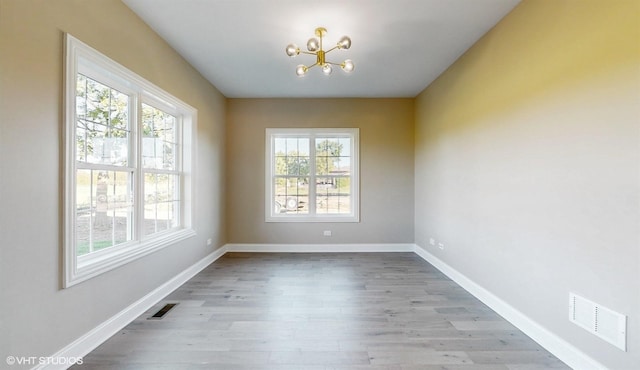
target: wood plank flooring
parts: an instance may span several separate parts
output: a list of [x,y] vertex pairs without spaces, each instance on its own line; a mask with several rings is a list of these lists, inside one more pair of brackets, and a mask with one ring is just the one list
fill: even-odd
[[[408,370],[426,369],[473,370],[508,370],[569,369],[564,364],[441,273],[413,253],[266,254],[230,253],[215,262],[84,358],[84,364],[73,369],[212,369],[235,370],[263,369],[276,370]],[[166,303],[180,303],[160,320],[148,319]]]

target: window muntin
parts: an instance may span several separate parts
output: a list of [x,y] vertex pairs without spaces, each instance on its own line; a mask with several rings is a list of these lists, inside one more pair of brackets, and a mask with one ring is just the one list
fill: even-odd
[[272,222],[283,221],[300,222],[358,222],[358,129],[267,129],[267,175],[266,220]]
[[193,145],[196,120],[196,110],[67,34],[65,136],[65,288],[80,282],[195,234],[191,226],[193,217]]

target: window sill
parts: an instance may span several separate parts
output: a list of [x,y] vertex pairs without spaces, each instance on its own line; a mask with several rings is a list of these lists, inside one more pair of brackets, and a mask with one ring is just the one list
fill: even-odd
[[174,244],[192,237],[197,233],[192,229],[182,229],[176,231],[164,234],[158,237],[141,242],[128,244],[94,255],[87,255],[76,258],[75,254],[72,256],[66,256],[65,262],[72,265],[66,267],[67,274],[64,287],[67,288],[92,278],[98,275],[124,265],[137,259]]
[[357,223],[360,221],[358,216],[351,215],[341,216],[332,215],[324,216],[304,216],[294,215],[286,216],[267,216],[264,222],[275,223]]

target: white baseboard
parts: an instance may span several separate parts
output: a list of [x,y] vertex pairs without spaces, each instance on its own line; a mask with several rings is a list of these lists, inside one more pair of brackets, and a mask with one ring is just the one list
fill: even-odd
[[450,266],[445,263],[416,244],[414,252],[419,256],[442,272],[459,285],[500,315],[543,347],[573,369],[590,370],[600,370],[607,368],[576,348],[572,345],[543,327],[507,303]]
[[[591,370],[607,369],[605,367],[570,344],[541,326],[504,301],[419,246],[414,244],[394,243],[389,244],[226,244],[134,303],[51,356],[55,358],[82,358],[116,333],[210,264],[229,252],[295,253],[378,252],[413,252],[435,267],[503,317],[569,366],[576,369]],[[42,365],[34,368],[50,370],[67,368],[64,365]]]
[[[85,356],[138,317],[143,314],[150,308],[165,297],[190,279],[202,270],[227,252],[226,247],[222,247],[211,253],[173,278],[129,306],[123,310],[51,356],[53,358],[81,358]],[[67,369],[66,365],[56,365],[50,364],[37,366],[33,369],[44,369],[48,370]]]
[[388,243],[386,244],[229,244],[225,245],[228,252],[246,252],[269,253],[337,253],[342,252],[346,253],[359,252],[414,252],[414,244],[404,243]]

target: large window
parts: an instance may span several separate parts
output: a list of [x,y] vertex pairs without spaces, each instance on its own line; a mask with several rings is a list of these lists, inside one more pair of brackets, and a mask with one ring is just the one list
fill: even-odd
[[266,129],[266,220],[271,222],[359,222],[358,149],[358,129]]
[[65,135],[65,286],[70,286],[192,235],[193,170],[192,161],[196,114],[195,110],[71,36],[67,35]]

